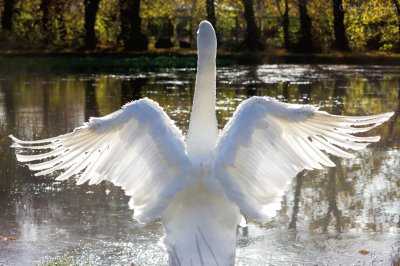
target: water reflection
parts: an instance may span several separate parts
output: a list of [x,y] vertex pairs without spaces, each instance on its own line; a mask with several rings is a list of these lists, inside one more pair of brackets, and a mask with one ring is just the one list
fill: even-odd
[[[282,200],[282,208],[272,222],[262,225],[251,221],[248,231],[239,231],[237,262],[244,265],[264,265],[270,263],[278,265],[338,263],[360,265],[371,263],[371,256],[359,255],[358,250],[367,249],[373,252],[377,265],[387,265],[392,248],[400,245],[400,150],[400,95],[399,90],[400,68],[375,66],[289,65],[267,65],[257,67],[231,67],[218,69],[217,114],[221,129],[241,101],[252,95],[269,95],[286,102],[315,104],[334,114],[361,115],[397,110],[395,117],[371,133],[382,135],[382,141],[357,154],[357,158],[344,160],[331,157],[338,167],[321,171],[305,171],[294,177]],[[159,72],[132,71],[123,75],[99,74],[90,76],[72,75],[14,74],[0,78],[0,236],[17,236],[16,242],[0,241],[0,264],[20,265],[49,260],[60,255],[73,256],[79,262],[89,262],[95,264],[129,264],[132,260],[144,265],[158,265],[166,262],[166,256],[158,242],[163,233],[159,220],[143,228],[133,220],[122,191],[108,183],[90,187],[86,185],[76,187],[73,181],[54,182],[48,177],[33,177],[29,171],[16,163],[7,135],[12,133],[22,138],[35,139],[58,135],[72,130],[92,116],[100,116],[112,112],[128,101],[148,96],[159,103],[186,133],[194,85],[195,69],[170,69]]]

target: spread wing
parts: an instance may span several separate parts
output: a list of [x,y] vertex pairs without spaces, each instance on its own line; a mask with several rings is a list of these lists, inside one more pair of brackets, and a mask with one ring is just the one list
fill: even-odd
[[282,103],[270,98],[258,97],[253,97],[240,104],[233,116],[223,130],[217,144],[213,165],[215,176],[222,184],[229,199],[237,203],[242,213],[251,217],[265,221],[275,215],[275,211],[280,208],[281,195],[286,184],[299,172],[304,169],[319,169],[325,166],[336,166],[327,156],[326,153],[341,157],[350,158],[354,156],[345,150],[349,149],[358,150],[366,147],[369,143],[379,141],[379,136],[367,137],[353,136],[354,133],[365,132],[387,121],[393,113],[389,113],[371,116],[341,116],[331,115],[310,105],[298,105]]
[[[21,162],[27,162],[30,170],[37,171],[36,176],[61,173],[55,180],[64,180],[76,175],[78,180],[76,184],[81,184],[87,181],[91,184],[98,184],[103,180],[107,180],[124,189],[127,196],[131,196],[130,207],[134,208],[134,217],[141,222],[147,222],[160,215],[173,195],[184,186],[187,176],[188,161],[185,150],[185,146],[182,134],[165,113],[155,102],[145,98],[125,105],[119,110],[106,116],[98,118],[92,118],[81,127],[77,128],[74,132],[52,138],[33,141],[24,141],[11,136],[14,141],[13,147],[17,147],[17,159]],[[34,150],[35,154],[25,154],[29,150]]]

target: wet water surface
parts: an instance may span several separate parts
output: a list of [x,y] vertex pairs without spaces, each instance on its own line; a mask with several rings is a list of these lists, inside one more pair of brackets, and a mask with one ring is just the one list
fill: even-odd
[[[266,224],[249,221],[248,230],[238,229],[237,265],[346,265],[389,265],[400,244],[400,130],[399,107],[400,67],[325,65],[265,65],[218,68],[217,109],[219,124],[221,129],[241,101],[253,95],[272,96],[282,101],[314,104],[331,113],[349,115],[362,115],[393,111],[398,111],[389,122],[369,133],[383,136],[381,141],[356,154],[356,159],[333,159],[338,168],[319,171],[307,171],[297,176],[287,188],[282,199],[282,207],[273,221]],[[92,75],[27,73],[0,74],[0,237],[15,236],[15,241],[0,240],[0,265],[30,265],[67,258],[74,264],[113,265],[127,265],[134,261],[141,265],[161,265],[167,263],[167,256],[161,244],[163,229],[159,220],[143,226],[134,221],[127,204],[128,199],[120,189],[104,182],[95,186],[76,186],[74,180],[55,182],[52,177],[35,177],[27,169],[16,162],[8,137],[11,133],[22,139],[40,139],[68,132],[79,126],[91,116],[101,116],[116,110],[126,102],[144,97],[150,98],[158,102],[182,130],[186,133],[194,87],[195,69],[165,69],[156,71],[133,70],[123,74],[96,74]]]

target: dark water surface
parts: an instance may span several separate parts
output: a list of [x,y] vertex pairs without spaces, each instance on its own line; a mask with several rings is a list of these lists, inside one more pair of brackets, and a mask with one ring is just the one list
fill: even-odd
[[[284,101],[319,105],[322,109],[335,114],[360,115],[397,111],[395,117],[371,133],[383,136],[382,140],[357,153],[356,159],[334,159],[338,168],[319,171],[309,171],[294,178],[284,195],[281,209],[274,220],[264,225],[250,220],[248,231],[238,230],[237,265],[346,265],[389,265],[394,252],[400,247],[400,91],[400,67],[382,66],[307,65],[265,65],[256,67],[230,67],[218,69],[217,90],[218,119],[221,129],[240,102],[253,95],[272,96]],[[128,199],[119,188],[104,182],[96,186],[75,186],[74,181],[54,182],[52,177],[34,177],[27,169],[16,162],[8,135],[12,133],[22,139],[40,139],[68,132],[79,126],[91,116],[101,116],[116,110],[127,101],[148,97],[158,102],[186,133],[194,87],[195,69],[166,69],[155,71],[134,70],[123,74],[96,74],[92,75],[27,73],[0,74],[0,237],[13,236],[15,241],[0,240],[0,265],[32,265],[55,260],[60,257],[69,259],[76,264],[88,263],[95,265],[127,265],[134,261],[141,265],[165,265],[168,257],[159,243],[164,231],[159,220],[144,227],[135,222],[127,205]],[[368,254],[362,255],[359,250],[368,250]]]

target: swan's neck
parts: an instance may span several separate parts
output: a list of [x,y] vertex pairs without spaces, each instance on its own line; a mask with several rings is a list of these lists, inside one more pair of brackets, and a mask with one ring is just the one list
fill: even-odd
[[199,54],[194,96],[192,109],[186,141],[188,156],[192,158],[206,158],[211,155],[214,149],[218,135],[217,121],[215,112],[216,92],[216,73],[215,54]]

